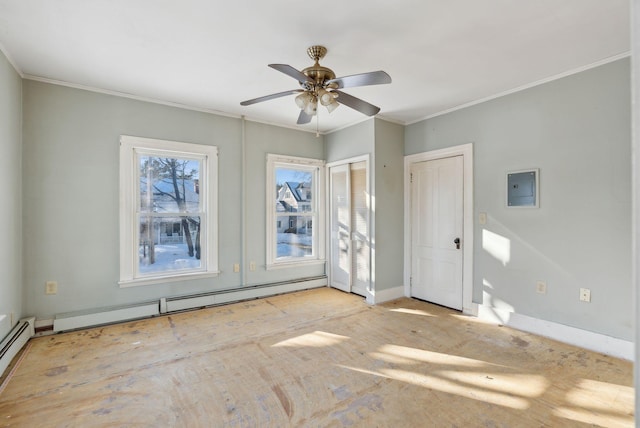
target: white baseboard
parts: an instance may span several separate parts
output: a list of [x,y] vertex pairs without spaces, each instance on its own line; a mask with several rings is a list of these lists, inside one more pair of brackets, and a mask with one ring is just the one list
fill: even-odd
[[367,298],[367,302],[371,304],[378,304],[389,301],[397,299],[405,296],[404,286],[398,286],[393,288],[381,290],[377,290],[371,295],[372,299],[371,303]]
[[553,322],[539,319],[516,313],[483,305],[478,305],[478,318],[493,323],[505,325],[513,328],[556,340],[604,354],[631,361],[634,360],[635,347],[633,342]]

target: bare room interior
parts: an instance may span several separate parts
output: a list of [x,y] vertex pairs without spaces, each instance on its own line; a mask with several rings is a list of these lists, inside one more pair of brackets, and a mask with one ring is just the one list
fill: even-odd
[[519,426],[634,426],[636,405],[638,225],[637,197],[640,127],[639,0],[445,1],[354,2],[303,6],[284,1],[206,2],[0,0],[0,181],[5,184],[0,220],[5,232],[0,245],[0,426],[34,427],[137,426]]

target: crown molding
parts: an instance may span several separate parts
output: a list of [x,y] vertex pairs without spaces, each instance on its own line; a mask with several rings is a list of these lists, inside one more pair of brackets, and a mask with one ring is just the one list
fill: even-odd
[[522,91],[547,83],[557,80],[613,62],[631,56],[631,52],[628,51],[615,55],[593,63],[583,66],[561,73],[520,86],[479,99],[462,104],[406,123],[404,125],[410,125],[466,108],[508,95]]
[[239,119],[241,116],[228,113],[216,110],[199,107],[147,97],[111,90],[105,89],[48,78],[26,74],[23,77],[24,79],[82,90],[108,95],[131,99],[133,100],[151,103],[188,110],[205,113],[213,114],[221,116]]
[[25,79],[25,75],[10,54],[3,44],[0,41],[0,50],[5,57],[9,63],[11,65],[21,78]]
[[[108,95],[126,98],[134,100],[162,105],[193,111],[211,114],[226,117],[239,119],[243,118],[248,121],[258,123],[305,132],[316,133],[316,131],[311,129],[304,129],[291,125],[284,125],[277,123],[257,119],[241,115],[228,113],[217,110],[199,107],[147,97],[111,90],[105,89],[58,80],[32,75],[27,74],[21,75],[24,79],[82,90]],[[322,136],[328,131],[320,132]]]

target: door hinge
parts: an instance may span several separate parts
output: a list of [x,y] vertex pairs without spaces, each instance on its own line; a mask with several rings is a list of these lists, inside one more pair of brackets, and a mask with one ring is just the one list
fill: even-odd
[[410,287],[412,287],[412,277],[410,277]]
[[413,183],[413,173],[410,173],[410,183]]

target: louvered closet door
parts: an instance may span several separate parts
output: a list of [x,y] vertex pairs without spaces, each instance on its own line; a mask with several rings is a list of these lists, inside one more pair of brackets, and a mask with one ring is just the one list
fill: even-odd
[[365,296],[370,282],[370,257],[369,234],[369,210],[367,201],[366,182],[366,162],[358,162],[350,165],[351,209],[351,254],[352,292],[361,295]]
[[351,216],[349,184],[350,178],[349,169],[349,165],[342,165],[330,168],[330,183],[331,239],[330,250],[331,254],[330,275],[330,286],[347,292],[351,292],[351,244],[350,240],[351,230],[350,222]]

